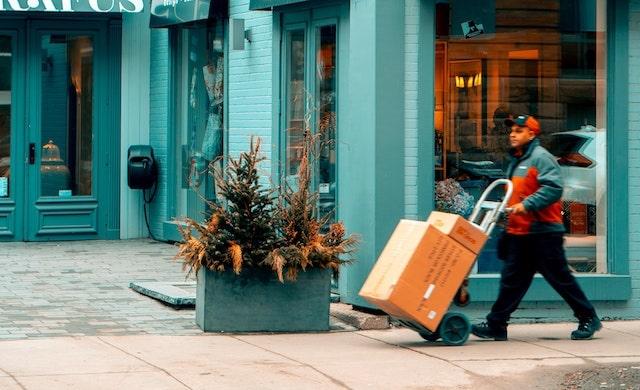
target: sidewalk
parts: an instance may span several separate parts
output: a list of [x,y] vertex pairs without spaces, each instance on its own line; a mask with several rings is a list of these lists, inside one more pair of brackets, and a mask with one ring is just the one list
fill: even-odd
[[[572,341],[567,338],[575,323],[512,325],[509,329],[510,342],[496,342],[480,340],[472,336],[465,346],[448,347],[439,342],[425,342],[415,332],[401,328],[382,330],[354,331],[333,321],[333,332],[311,334],[247,335],[204,334],[194,325],[194,310],[176,310],[128,289],[131,281],[180,281],[185,279],[179,263],[172,260],[176,247],[146,240],[55,243],[0,243],[0,389],[363,389],[445,389],[449,388],[488,389],[538,388],[543,389],[574,389],[587,378],[592,388],[640,389],[640,321],[603,322],[604,328],[592,341]],[[617,378],[595,375],[607,371]]]
[[[452,347],[422,341],[416,333],[405,329],[394,329],[383,331],[334,332],[315,334],[166,336],[154,335],[62,337],[0,342],[0,389],[300,389],[410,389],[423,388],[512,389],[517,387],[548,389],[571,388],[561,386],[565,374],[589,367],[608,366],[622,363],[630,370],[640,371],[640,321],[627,322],[606,322],[597,339],[589,341],[571,341],[567,339],[573,324],[514,325],[510,329],[510,342],[496,342],[472,339],[463,347]],[[638,382],[605,386],[598,382],[592,388],[640,388]]]

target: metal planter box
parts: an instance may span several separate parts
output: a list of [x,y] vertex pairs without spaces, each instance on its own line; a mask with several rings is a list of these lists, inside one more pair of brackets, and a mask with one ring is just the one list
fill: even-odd
[[281,283],[276,277],[274,271],[267,269],[244,269],[239,276],[230,271],[220,272],[201,269],[197,279],[196,308],[196,324],[206,332],[286,332],[329,331],[329,315],[331,271],[327,269],[309,269],[305,272],[300,272],[296,282]]

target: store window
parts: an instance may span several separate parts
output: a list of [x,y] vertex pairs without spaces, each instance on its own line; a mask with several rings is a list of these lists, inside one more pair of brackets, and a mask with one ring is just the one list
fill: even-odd
[[[435,99],[435,174],[437,182],[453,178],[475,202],[490,181],[504,176],[508,162],[507,130],[503,122],[508,115],[533,114],[541,124],[540,142],[556,157],[564,176],[563,217],[567,233],[565,247],[570,266],[575,272],[592,273],[606,273],[606,113],[607,51],[606,0],[566,0],[538,3],[520,0],[473,1],[469,0],[438,1],[436,6]],[[495,244],[491,240],[478,258],[478,273],[498,273],[502,265],[495,255]]]
[[[336,219],[336,170],[337,98],[337,23],[330,21],[312,24],[310,28],[306,25],[298,23],[289,28],[285,27],[285,38],[283,44],[283,62],[286,67],[283,73],[285,77],[284,92],[286,96],[284,109],[286,121],[283,127],[285,174],[288,183],[293,185],[300,163],[302,141],[306,128],[318,137],[317,164],[314,165],[314,187],[319,192],[318,213],[321,219],[330,223]],[[312,69],[311,77],[306,77],[308,69]]]
[[175,114],[175,141],[176,171],[178,179],[176,187],[176,216],[186,216],[198,219],[203,217],[206,206],[205,199],[216,202],[218,196],[213,179],[208,173],[208,166],[221,168],[224,151],[224,76],[225,68],[224,41],[224,30],[222,21],[210,20],[207,25],[202,25],[177,28],[174,32],[177,39],[176,62],[174,78],[174,86],[176,107]]

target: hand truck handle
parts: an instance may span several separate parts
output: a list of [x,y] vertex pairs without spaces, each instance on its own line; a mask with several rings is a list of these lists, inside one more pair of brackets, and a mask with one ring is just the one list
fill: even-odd
[[[475,225],[489,236],[493,230],[500,216],[505,212],[507,204],[513,193],[513,185],[511,181],[507,179],[499,179],[492,182],[484,191],[476,204],[470,217],[469,221]],[[506,186],[506,192],[504,197],[501,202],[486,201],[486,199],[497,186],[502,185]],[[480,214],[483,209],[488,210],[482,215]],[[483,220],[478,220],[481,216]]]

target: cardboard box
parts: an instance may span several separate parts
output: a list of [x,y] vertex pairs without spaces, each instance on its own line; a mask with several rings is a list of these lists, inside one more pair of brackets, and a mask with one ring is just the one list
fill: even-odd
[[457,290],[475,262],[476,254],[427,222],[405,220],[401,220],[392,235],[359,293],[363,298],[379,307],[391,315],[415,321],[435,332],[441,320],[450,305]]
[[426,222],[438,228],[442,232],[457,241],[476,254],[480,252],[484,245],[488,237],[481,230],[459,215],[435,211],[430,214],[430,215]]

